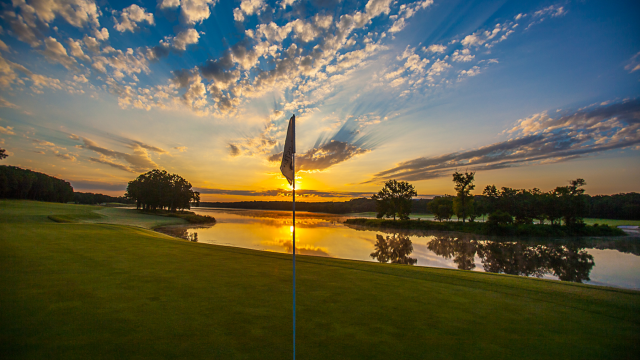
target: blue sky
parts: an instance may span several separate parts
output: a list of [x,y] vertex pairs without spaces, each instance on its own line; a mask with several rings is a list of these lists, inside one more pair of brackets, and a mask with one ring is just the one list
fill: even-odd
[[278,169],[288,118],[294,113],[298,120],[298,186],[310,200],[343,199],[373,192],[388,178],[411,181],[421,195],[452,193],[451,175],[456,169],[475,171],[479,190],[486,185],[549,189],[581,176],[592,194],[638,191],[640,130],[640,6],[635,2],[575,1],[337,1],[248,1],[166,0],[129,3],[86,0],[15,1],[3,5],[0,26],[0,145],[11,154],[3,163],[33,169],[69,180],[77,190],[122,194],[127,182],[149,169],[161,168],[184,176],[210,200],[276,199],[288,188]]

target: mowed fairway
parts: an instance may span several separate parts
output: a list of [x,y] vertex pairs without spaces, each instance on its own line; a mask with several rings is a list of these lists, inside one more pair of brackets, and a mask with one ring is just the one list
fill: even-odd
[[[54,223],[46,217],[53,214],[90,218],[97,207],[0,200],[0,358],[62,358],[66,359],[163,358],[253,359],[290,359],[292,350],[291,255],[186,242],[148,230],[124,225]],[[491,274],[300,256],[297,263],[298,284],[297,301],[297,359],[637,359],[640,355],[640,292]]]

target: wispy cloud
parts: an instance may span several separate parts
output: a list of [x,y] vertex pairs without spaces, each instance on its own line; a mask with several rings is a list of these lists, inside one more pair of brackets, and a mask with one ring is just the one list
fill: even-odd
[[519,120],[513,128],[506,130],[518,137],[476,149],[436,156],[424,157],[402,162],[393,168],[376,173],[373,178],[364,183],[380,182],[389,179],[417,181],[430,179],[448,175],[457,168],[464,168],[473,171],[481,171],[566,161],[587,155],[615,149],[622,149],[640,144],[640,99],[636,99],[604,105],[600,105],[572,112],[554,118],[545,113],[536,114],[528,118]]
[[[383,140],[373,132],[367,133],[362,132],[358,119],[351,118],[330,138],[322,134],[318,138],[315,145],[307,151],[296,155],[295,163],[297,171],[308,172],[322,171],[348,160],[357,155],[364,154],[371,151]],[[282,156],[282,151],[269,156],[268,160],[272,162],[277,162],[281,160]]]

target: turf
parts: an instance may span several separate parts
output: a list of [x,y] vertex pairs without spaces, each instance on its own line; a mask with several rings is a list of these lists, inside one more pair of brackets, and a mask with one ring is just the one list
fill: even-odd
[[[47,215],[87,214],[95,208],[28,202],[0,202],[0,354],[2,358],[152,358],[291,359],[291,259],[290,255],[186,242],[141,228],[119,225],[52,222]],[[301,359],[555,359],[637,359],[640,352],[640,292],[503,275],[301,256],[297,258],[298,290],[297,357]]]

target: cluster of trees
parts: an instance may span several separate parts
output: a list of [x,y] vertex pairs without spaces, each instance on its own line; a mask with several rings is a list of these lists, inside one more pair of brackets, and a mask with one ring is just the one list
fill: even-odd
[[602,218],[628,220],[640,220],[640,193],[625,193],[627,194],[605,195],[600,195],[588,197],[588,217],[595,218]]
[[569,226],[574,226],[582,223],[582,218],[588,215],[588,198],[584,193],[583,187],[587,183],[582,179],[571,180],[568,186],[557,187],[549,192],[543,192],[536,188],[529,190],[504,187],[497,189],[495,185],[486,185],[482,195],[473,196],[469,192],[474,189],[474,172],[461,174],[457,172],[452,175],[457,195],[437,197],[427,204],[427,208],[432,212],[438,221],[449,220],[455,215],[464,221],[468,218],[473,222],[476,218],[488,216],[489,223],[500,224],[514,223],[519,224],[533,224],[536,219],[541,225],[548,221],[552,224],[558,224],[562,222]]
[[372,196],[372,199],[376,201],[377,209],[377,218],[387,217],[388,218],[393,217],[394,221],[397,217],[401,220],[408,220],[412,209],[412,197],[418,195],[413,185],[403,181],[390,180],[385,183],[383,188],[376,194]]
[[107,195],[96,193],[74,192],[73,197],[73,201],[78,204],[86,204],[93,205],[91,204],[114,203],[126,203],[133,204],[133,201],[123,196],[115,197]]
[[69,182],[41,173],[12,166],[0,166],[0,198],[13,199],[23,199],[54,202],[68,202],[73,200],[73,189]]
[[125,197],[134,201],[138,209],[151,210],[161,210],[165,209],[171,211],[186,209],[190,209],[192,201],[198,207],[200,200],[200,196],[199,192],[193,191],[192,186],[187,180],[176,174],[170,174],[163,170],[155,169],[144,174],[139,175],[135,180],[129,182],[126,190]]

